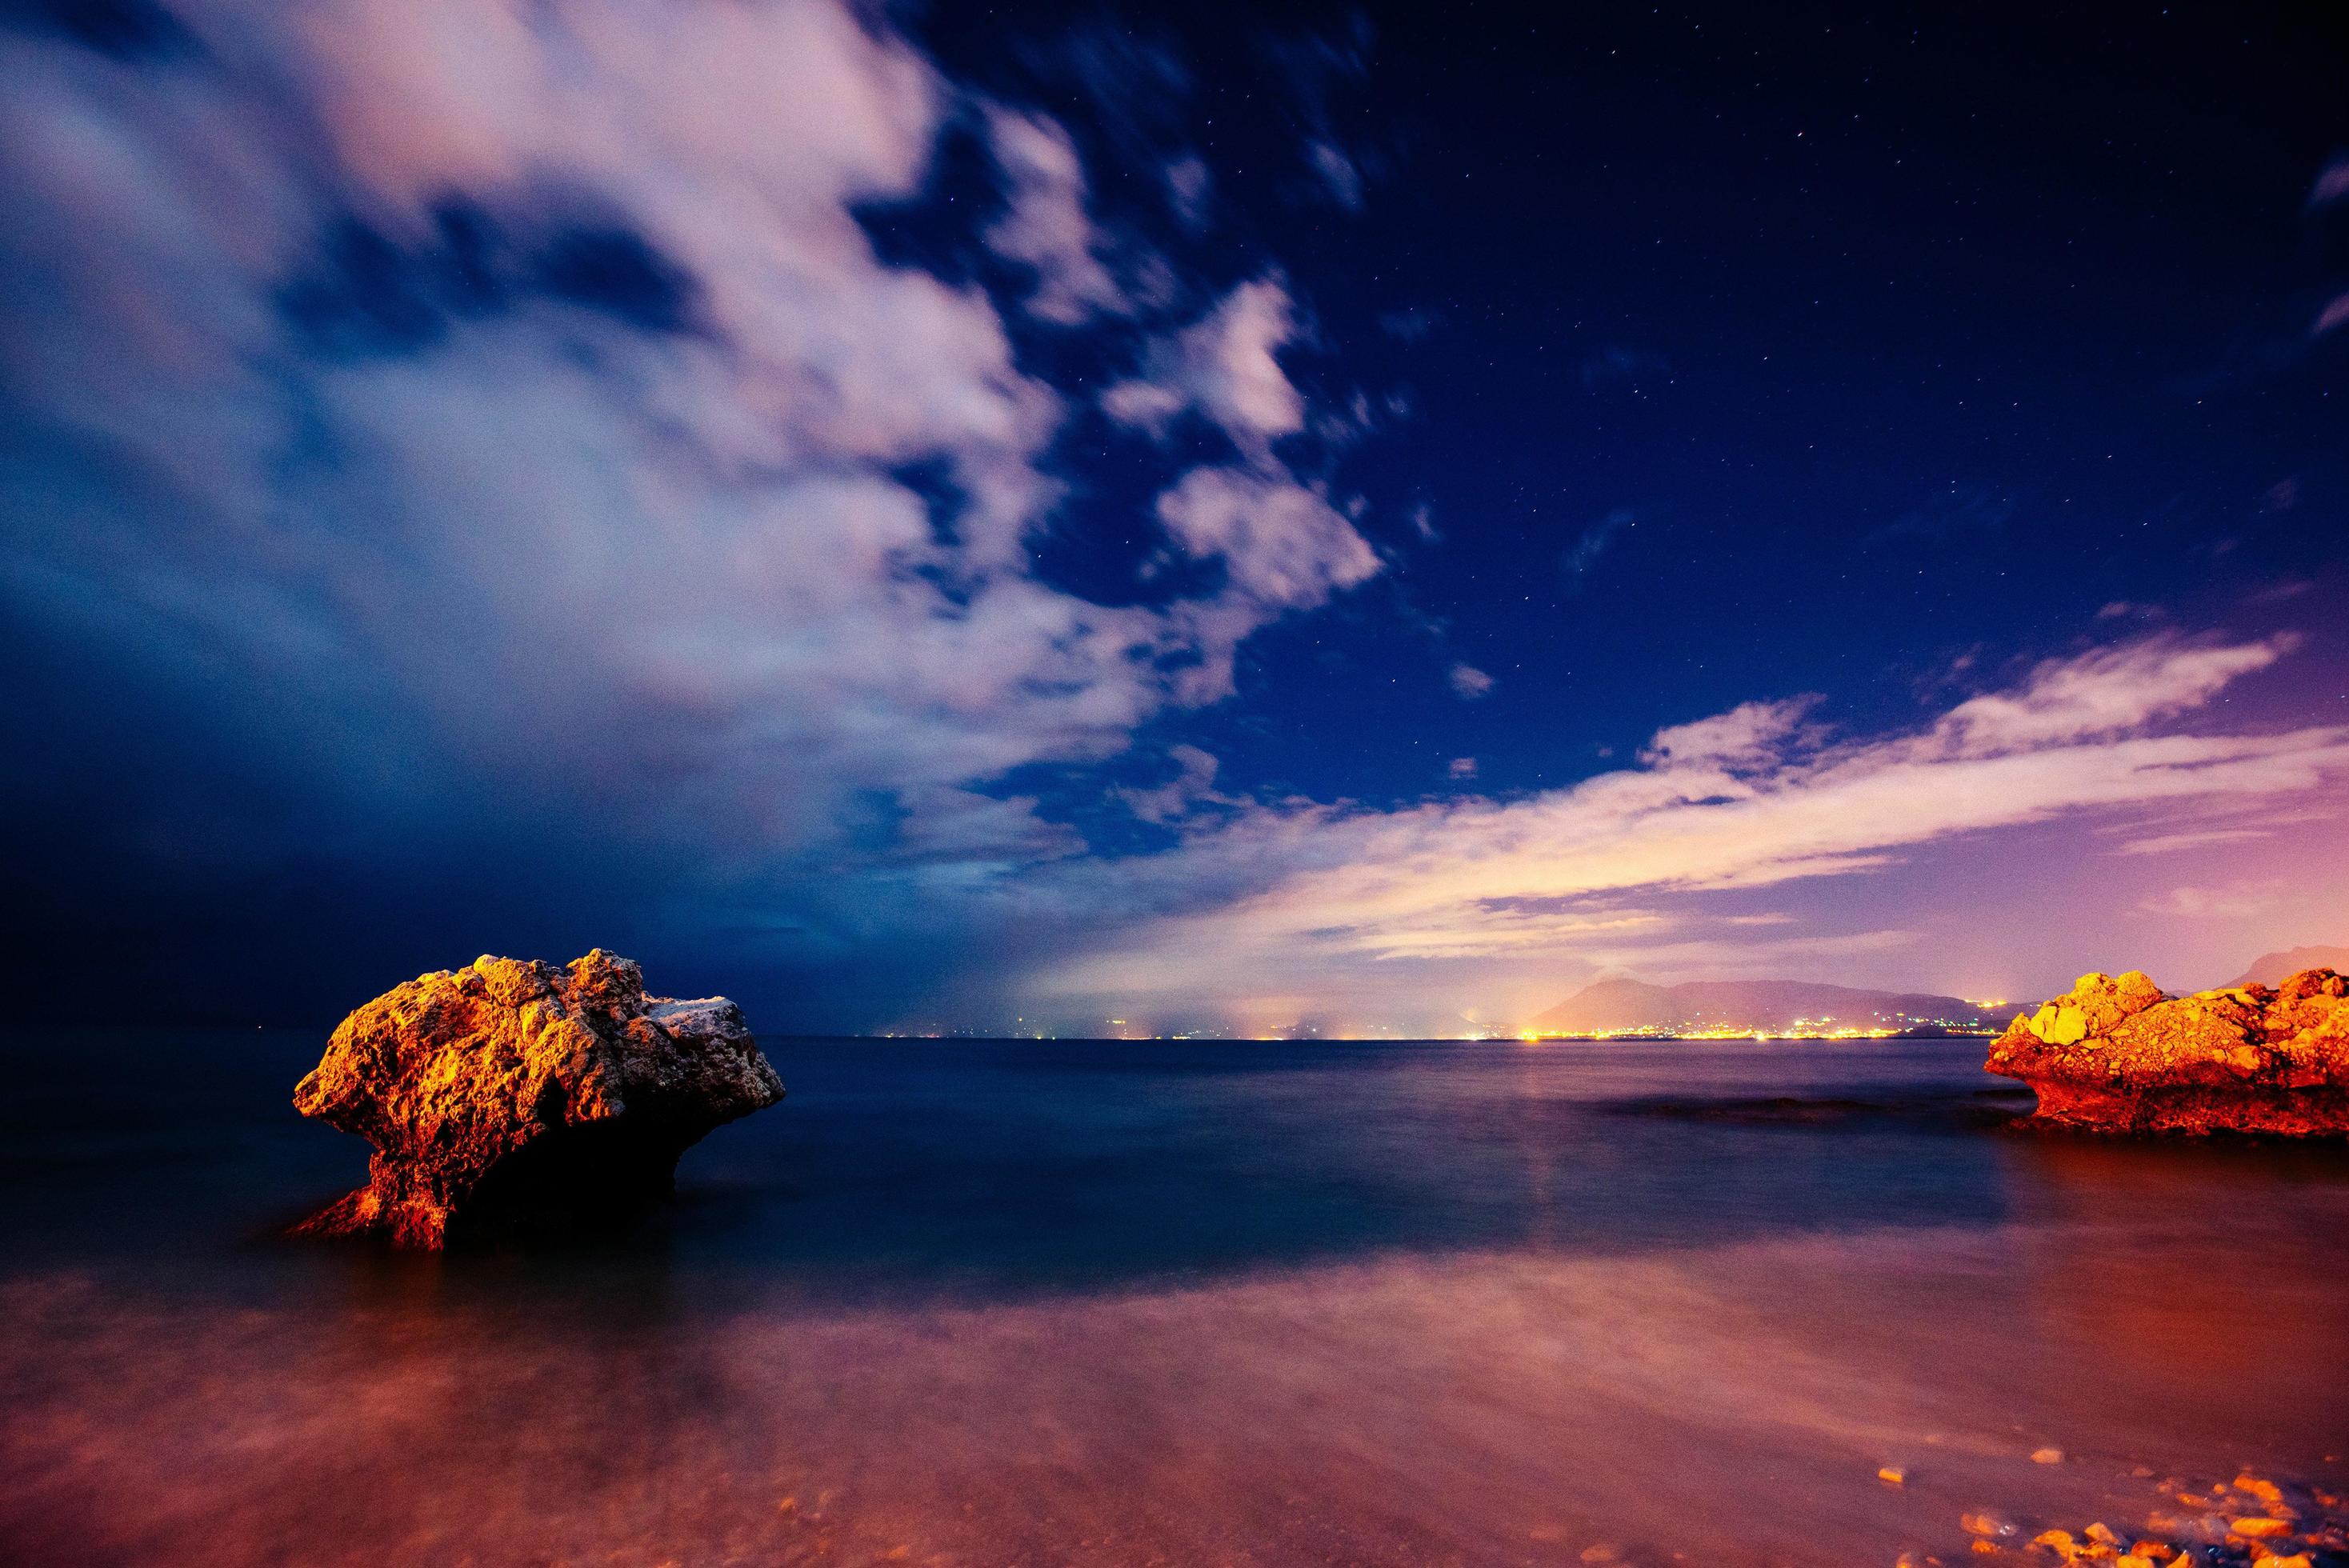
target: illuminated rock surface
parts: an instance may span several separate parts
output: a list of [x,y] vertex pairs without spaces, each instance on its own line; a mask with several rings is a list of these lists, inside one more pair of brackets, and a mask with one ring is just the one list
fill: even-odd
[[647,995],[638,965],[596,950],[568,965],[483,956],[463,969],[422,975],[355,1010],[334,1033],[320,1064],[295,1088],[295,1109],[374,1144],[369,1183],[296,1227],[299,1234],[381,1234],[400,1245],[436,1248],[455,1238],[605,1222],[669,1192],[678,1157],[713,1128],[779,1101],[784,1090],[734,1003],[722,997],[684,1001]]
[[[2115,1568],[2209,1568],[2212,1565],[2264,1564],[2266,1568],[2314,1568],[2341,1562],[2349,1549],[2349,1501],[2321,1484],[2264,1479],[2245,1471],[2230,1482],[2193,1486],[2173,1476],[2158,1483],[2165,1502],[2148,1514],[2141,1527],[2117,1531],[2099,1520],[2080,1529],[2049,1528],[2034,1533],[2009,1518],[1987,1511],[1961,1514],[1960,1525],[1972,1539],[1970,1554],[2054,1559],[2065,1563],[2110,1563]],[[1895,1568],[1930,1568],[1945,1559],[1910,1551],[1898,1558]]]
[[2171,998],[2141,972],[2083,975],[2072,991],[2014,1020],[1989,1051],[1987,1069],[2028,1082],[2039,1098],[2033,1119],[2102,1131],[2201,1133],[2228,1130],[2303,1136],[2349,1134],[2349,978],[2321,967],[2291,975],[2276,988],[2255,985]]

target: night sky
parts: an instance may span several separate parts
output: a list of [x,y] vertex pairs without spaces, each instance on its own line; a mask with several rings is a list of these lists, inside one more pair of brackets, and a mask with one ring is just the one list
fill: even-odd
[[1510,1025],[1599,975],[1807,978],[2033,999],[2088,968],[2145,967],[2173,990],[2220,982],[2265,950],[2349,934],[2349,27],[2328,6],[1841,7],[928,6],[448,0],[409,5],[20,1],[0,9],[0,642],[9,676],[6,957],[23,1006],[79,1018],[320,1023],[402,978],[489,952],[565,959],[598,944],[642,959],[657,989],[736,995],[761,1030],[1454,1032]]

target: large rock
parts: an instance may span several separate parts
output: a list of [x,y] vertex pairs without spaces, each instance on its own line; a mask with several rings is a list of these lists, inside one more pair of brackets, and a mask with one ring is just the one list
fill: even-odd
[[295,1088],[295,1109],[373,1143],[369,1182],[296,1228],[308,1234],[379,1233],[402,1245],[438,1248],[452,1238],[607,1220],[668,1192],[679,1154],[715,1127],[779,1101],[784,1088],[730,999],[678,1000],[647,995],[637,964],[597,950],[565,967],[483,955],[463,969],[426,974],[360,1006],[335,1030],[322,1061]]
[[2204,1133],[2225,1130],[2304,1136],[2349,1134],[2349,978],[2319,967],[2291,975],[2275,988],[2254,985],[2169,998],[2143,973],[2083,975],[2072,991],[2014,1020],[1990,1049],[1987,1069],[2027,1082],[2039,1097],[2034,1119],[2102,1131]]

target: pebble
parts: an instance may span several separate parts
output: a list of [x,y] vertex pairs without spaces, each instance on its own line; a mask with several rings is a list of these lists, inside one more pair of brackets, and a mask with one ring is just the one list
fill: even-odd
[[[2232,1481],[2193,1488],[2175,1476],[2161,1482],[2162,1491],[2190,1511],[2174,1515],[2157,1511],[2146,1522],[2144,1535],[2125,1535],[2101,1521],[2078,1529],[2047,1528],[2030,1537],[2021,1553],[2033,1559],[2106,1568],[2333,1568],[2349,1563],[2349,1522],[2339,1495],[2299,1482],[2284,1485],[2243,1472]],[[2008,1551],[1989,1537],[2018,1534],[2015,1526],[1985,1511],[1960,1514],[1959,1523],[1971,1538],[1971,1551],[1982,1555],[2006,1555]],[[2261,1512],[2240,1512],[2245,1498],[2258,1500]]]

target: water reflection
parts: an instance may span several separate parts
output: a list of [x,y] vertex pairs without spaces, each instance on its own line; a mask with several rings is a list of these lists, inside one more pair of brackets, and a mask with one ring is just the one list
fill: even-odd
[[2336,1146],[2229,1140],[2149,1144],[2050,1134],[2002,1140],[2016,1225],[2009,1233],[2021,1289],[2017,1305],[2034,1323],[2027,1342],[2095,1346],[2102,1398],[2137,1401],[2148,1411],[2170,1398],[2181,1368],[2196,1367],[2195,1388],[2245,1431],[2297,1412],[2344,1411],[2349,1390],[2349,1234],[2339,1221],[2349,1216],[2349,1151]]
[[[1964,1510],[2079,1520],[2128,1510],[2136,1461],[2289,1462],[2341,1431],[2338,1385],[2309,1402],[2302,1367],[2179,1363],[2151,1406],[2112,1398],[2116,1335],[2000,1313],[2034,1290],[1988,1242],[1894,1234],[1751,1243],[1637,1258],[1413,1254],[1197,1285],[947,1308],[815,1307],[791,1295],[712,1310],[680,1294],[491,1290],[433,1267],[333,1271],[264,1308],[128,1292],[71,1278],[16,1282],[1,1297],[0,1385],[14,1414],[0,1445],[0,1534],[17,1561],[198,1563],[413,1562],[1566,1562],[1601,1545],[1633,1562],[1855,1563],[1949,1539]],[[2106,1398],[2075,1402],[2044,1385],[2053,1362]],[[2212,1395],[2240,1385],[2266,1412],[2248,1424]],[[2025,1457],[2049,1440],[2075,1455],[2052,1469]],[[1910,1472],[1899,1490],[1874,1479],[1885,1462]],[[2254,1289],[2236,1304],[2256,1318],[2270,1298]]]
[[[438,1258],[239,1243],[255,1213],[341,1181],[348,1150],[280,1140],[266,1117],[162,1129],[204,1150],[204,1184],[126,1161],[49,1163],[8,1176],[10,1197],[40,1196],[0,1293],[0,1558],[48,1563],[1849,1563],[1956,1549],[1961,1511],[2066,1522],[2144,1516],[2154,1470],[2321,1472],[2349,1417],[2349,1172],[2335,1154],[2220,1147],[2119,1148],[1968,1130],[1943,1114],[1982,1087],[1965,1058],[1934,1052],[1195,1050],[1108,1062],[1076,1052],[864,1054],[795,1046],[781,1052],[794,1099],[697,1150],[668,1222],[603,1249]],[[74,1140],[71,1099],[50,1104],[50,1150]],[[1793,1089],[1799,1114],[1744,1115]]]

